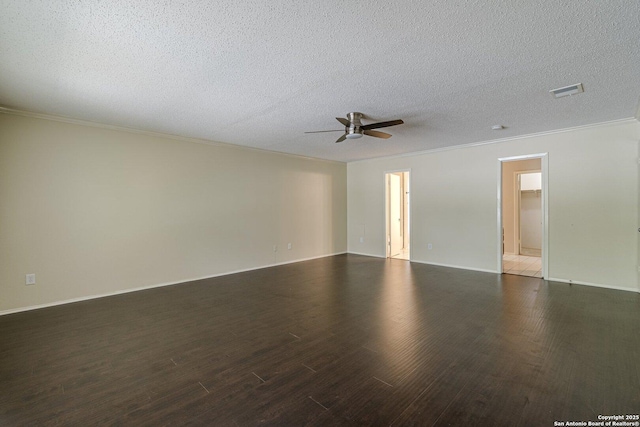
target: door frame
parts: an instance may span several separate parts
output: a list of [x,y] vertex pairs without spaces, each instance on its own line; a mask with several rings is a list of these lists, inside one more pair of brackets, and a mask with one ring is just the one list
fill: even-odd
[[388,203],[387,196],[387,174],[408,172],[409,194],[409,213],[408,217],[409,243],[409,262],[413,256],[411,247],[413,240],[411,235],[412,231],[411,223],[413,216],[413,205],[411,202],[411,192],[413,191],[412,180],[412,172],[411,168],[404,168],[402,169],[385,170],[382,175],[383,189],[383,208],[382,212],[383,216],[383,225],[384,223],[383,232],[384,236],[383,241],[385,258],[389,258],[388,241],[387,242],[388,234],[388,222],[389,220],[387,216]]
[[542,275],[544,279],[548,278],[549,242],[549,229],[548,225],[549,219],[548,209],[549,205],[548,200],[548,190],[549,186],[548,171],[548,152],[533,154],[498,158],[497,165],[497,265],[497,274],[503,274],[503,240],[502,195],[502,186],[503,182],[502,175],[502,167],[505,162],[534,159],[541,158],[542,187],[542,218],[543,222],[542,227]]

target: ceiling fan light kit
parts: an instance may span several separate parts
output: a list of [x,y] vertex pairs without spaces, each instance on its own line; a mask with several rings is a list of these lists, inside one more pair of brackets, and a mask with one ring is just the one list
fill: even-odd
[[[347,119],[335,117],[341,124],[345,126],[344,133],[336,142],[337,143],[344,141],[346,139],[356,139],[360,138],[364,135],[386,139],[390,138],[392,135],[383,132],[372,130],[375,129],[403,124],[403,120],[395,120],[364,125],[362,123],[363,114],[359,112],[351,112],[346,115]],[[306,133],[311,133],[332,132],[330,131],[315,131]]]

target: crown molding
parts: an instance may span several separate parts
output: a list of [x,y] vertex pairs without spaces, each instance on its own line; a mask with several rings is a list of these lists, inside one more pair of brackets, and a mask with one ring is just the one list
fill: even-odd
[[250,151],[281,155],[293,158],[339,164],[357,163],[375,160],[409,157],[487,145],[557,134],[606,126],[618,125],[627,123],[640,122],[640,101],[635,117],[628,118],[572,127],[498,139],[481,141],[470,143],[386,156],[350,161],[339,161],[313,157],[233,144],[216,141],[138,129],[67,117],[16,109],[0,105],[0,113],[18,116],[33,118],[117,131],[169,139],[178,141]]
[[198,138],[187,137],[178,135],[113,125],[61,116],[16,109],[0,105],[0,113],[5,114],[52,121],[110,130],[162,138],[185,142],[235,149],[252,151],[285,156],[299,159],[317,161],[335,164],[346,164],[346,162],[312,157],[252,147],[245,146]]
[[632,117],[603,122],[560,129],[540,132],[504,138],[492,140],[488,140],[458,145],[443,147],[387,156],[351,161],[347,163],[358,163],[384,159],[388,159],[410,157],[441,152],[482,146],[538,137],[559,134],[569,132],[589,129],[593,128],[611,126],[639,122],[640,118]]

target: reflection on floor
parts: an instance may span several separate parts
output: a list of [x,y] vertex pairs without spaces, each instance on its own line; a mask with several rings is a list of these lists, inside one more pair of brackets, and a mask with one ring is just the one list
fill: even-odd
[[542,278],[541,265],[541,258],[539,257],[518,255],[504,254],[503,257],[503,272],[509,274]]
[[408,260],[410,259],[409,254],[409,249],[405,249],[407,248],[403,249],[402,250],[399,254],[390,257],[396,259],[401,259]]

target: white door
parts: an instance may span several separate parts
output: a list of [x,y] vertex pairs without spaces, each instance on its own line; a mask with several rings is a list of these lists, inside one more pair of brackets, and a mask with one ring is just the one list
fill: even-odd
[[399,255],[401,253],[403,245],[402,230],[402,207],[401,209],[402,199],[401,195],[402,185],[401,176],[394,174],[389,174],[389,229],[390,233],[389,237],[390,247],[390,255],[391,257]]

